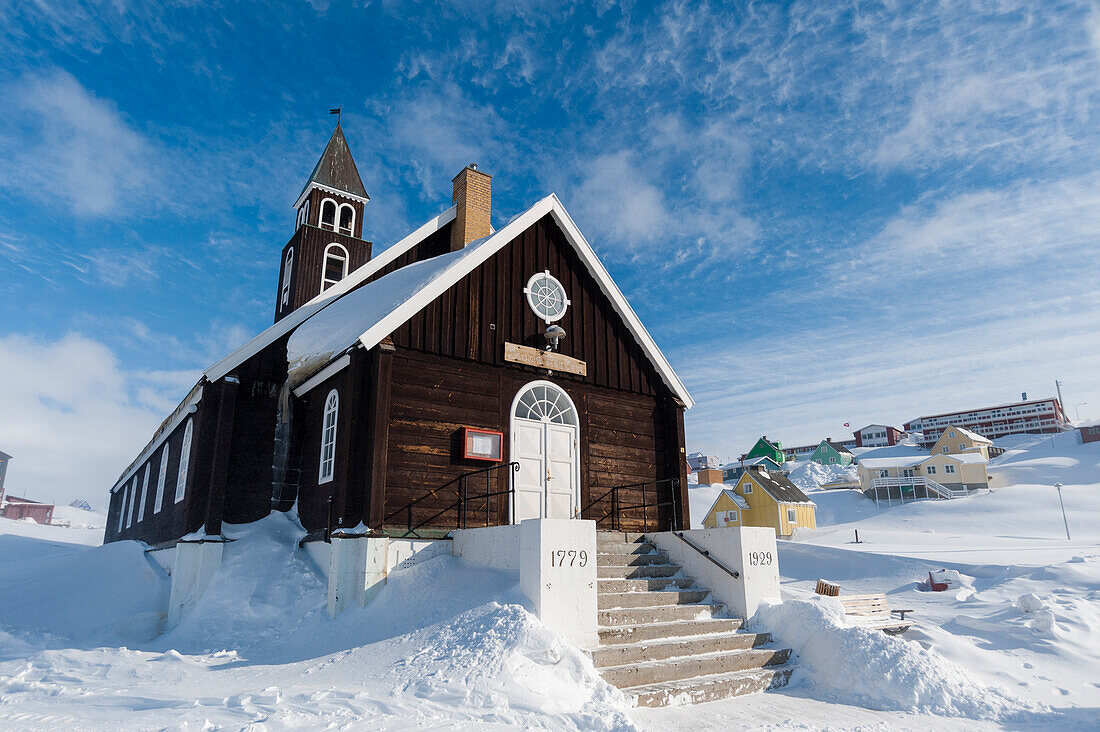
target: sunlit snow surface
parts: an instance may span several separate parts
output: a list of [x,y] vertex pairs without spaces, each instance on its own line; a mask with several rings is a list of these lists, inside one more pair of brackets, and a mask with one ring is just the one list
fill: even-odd
[[[300,529],[282,514],[245,527],[231,527],[223,567],[197,608],[171,633],[162,632],[169,580],[133,541],[92,548],[103,529],[66,529],[0,520],[0,729],[447,729],[526,728],[605,729],[855,728],[866,729],[1094,729],[1100,690],[1100,525],[1100,445],[1081,445],[1070,434],[1049,438],[1010,438],[992,468],[995,489],[966,499],[877,506],[853,491],[813,491],[820,529],[779,545],[785,605],[765,611],[755,620],[796,651],[794,683],[780,691],[695,706],[630,711],[619,693],[602,683],[583,654],[559,642],[527,612],[513,575],[443,556],[395,573],[375,603],[332,620],[324,616],[324,580],[297,546]],[[913,608],[917,625],[900,640],[843,626],[829,603],[812,596],[817,577],[839,582],[846,592],[886,592],[893,607]],[[944,594],[923,591],[929,569],[956,569],[961,585]],[[691,488],[692,516],[700,518],[720,487]],[[1061,481],[1073,539],[1067,541],[1053,483]],[[851,544],[857,528],[864,543]]]

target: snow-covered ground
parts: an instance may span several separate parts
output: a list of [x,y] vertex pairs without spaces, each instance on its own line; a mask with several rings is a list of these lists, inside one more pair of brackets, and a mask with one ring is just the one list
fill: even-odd
[[[554,638],[526,609],[514,576],[442,556],[395,573],[375,603],[330,621],[324,614],[324,581],[295,545],[301,531],[284,515],[232,529],[223,567],[196,609],[173,632],[162,632],[169,580],[133,541],[96,548],[103,529],[45,527],[0,520],[0,729],[311,729],[510,728],[622,729],[839,728],[880,729],[1094,729],[1100,698],[1100,505],[1100,445],[1077,446],[1072,434],[1048,438],[1015,438],[992,467],[995,489],[966,499],[877,506],[854,491],[809,491],[818,505],[818,528],[779,545],[785,604],[765,609],[757,620],[797,652],[794,684],[780,691],[689,707],[634,711],[596,675],[585,655]],[[892,606],[913,608],[916,626],[901,639],[843,626],[835,602],[812,593],[817,578],[839,582],[846,592],[885,591]],[[963,585],[941,594],[923,590],[929,569],[957,569]],[[700,519],[721,487],[691,487],[692,515]],[[1061,482],[1073,539],[1066,540],[1053,482]]]

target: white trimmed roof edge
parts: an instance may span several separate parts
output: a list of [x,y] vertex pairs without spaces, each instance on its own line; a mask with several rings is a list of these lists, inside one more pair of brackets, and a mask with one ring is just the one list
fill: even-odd
[[469,256],[460,258],[432,281],[370,326],[358,339],[365,349],[372,348],[461,279],[486,261],[526,229],[548,214],[552,215],[570,243],[590,270],[602,290],[622,318],[648,358],[671,391],[690,409],[694,404],[694,400],[637,316],[556,195],[551,193],[517,216],[470,252]]
[[210,382],[216,381],[273,342],[303,323],[326,306],[396,259],[397,257],[439,230],[455,218],[457,207],[451,206],[349,274],[339,282],[325,290],[209,367],[203,374]]

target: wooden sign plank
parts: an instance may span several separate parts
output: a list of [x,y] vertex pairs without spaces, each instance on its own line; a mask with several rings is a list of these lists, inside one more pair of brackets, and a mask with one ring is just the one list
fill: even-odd
[[505,342],[505,360],[511,362],[557,371],[575,374],[583,376],[587,375],[587,365],[585,361],[580,360],[557,353],[517,344]]

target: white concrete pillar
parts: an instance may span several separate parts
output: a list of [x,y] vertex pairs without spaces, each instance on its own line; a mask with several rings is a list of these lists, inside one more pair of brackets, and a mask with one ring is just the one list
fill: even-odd
[[169,630],[177,626],[182,618],[196,603],[208,587],[211,580],[221,565],[225,541],[219,537],[192,541],[181,541],[176,544],[171,580],[171,588],[166,625]]
[[387,577],[388,537],[375,537],[363,535],[334,533],[331,538],[331,548],[329,556],[327,610],[329,617],[334,617],[350,607],[362,606],[374,598],[384,585]]
[[[728,527],[677,532],[649,533],[645,536],[669,556],[671,562],[682,567],[686,575],[694,578],[699,586],[708,588],[715,599],[727,605],[732,615],[747,620],[751,619],[764,599],[774,602],[781,602],[777,547],[774,529],[765,527]],[[688,542],[709,554],[709,558],[691,546]],[[736,578],[727,573],[723,567],[737,573]],[[682,533],[687,542],[677,535]]]
[[532,601],[535,613],[544,625],[576,646],[592,648],[598,644],[597,567],[595,521],[566,519],[529,519],[520,523],[520,590]]

